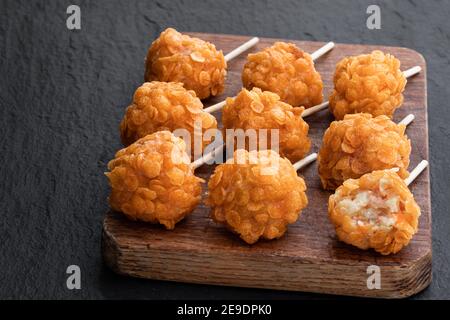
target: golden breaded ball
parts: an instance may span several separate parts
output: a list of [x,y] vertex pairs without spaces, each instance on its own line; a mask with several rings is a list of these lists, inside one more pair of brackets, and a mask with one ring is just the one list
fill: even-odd
[[110,206],[113,210],[123,212],[129,219],[162,224],[168,229],[173,229],[176,223],[181,220],[197,206],[201,199],[201,185],[202,179],[196,177],[191,166],[184,141],[168,131],[160,131],[141,138],[126,148],[119,150],[116,154],[114,159],[109,162],[108,167],[110,172],[106,173],[111,187],[111,193],[109,199]]
[[359,113],[363,112],[372,114],[373,116],[384,115],[391,117],[396,109],[403,103],[403,97],[402,93],[406,84],[406,79],[403,73],[400,69],[400,61],[392,55],[384,53],[380,51],[374,51],[370,54],[348,57],[341,60],[337,65],[334,77],[334,89],[329,99],[329,106],[331,111],[338,120],[342,119],[346,114]]
[[154,41],[148,51],[146,59],[145,81],[150,81],[179,82],[183,83],[185,88],[189,90],[194,90],[200,99],[204,99],[210,96],[215,96],[223,92],[227,66],[222,51],[218,51],[213,44],[200,39],[181,34],[174,29],[168,28],[160,34],[160,37]]
[[[267,147],[271,149],[271,144],[270,129],[279,129],[279,152],[282,157],[286,157],[294,163],[303,158],[310,148],[311,144],[308,134],[309,126],[301,116],[305,108],[295,108],[281,101],[278,95],[268,91],[262,91],[258,88],[254,88],[250,91],[242,89],[236,98],[227,98],[226,103],[222,115],[222,120],[224,129],[254,129],[259,133],[258,129],[268,129]],[[235,141],[235,149],[237,143]],[[248,143],[246,147],[248,150]]]
[[243,86],[248,89],[256,87],[279,94],[281,100],[295,107],[303,106],[308,108],[321,103],[323,99],[322,89],[323,85],[320,74],[315,69],[311,56],[301,50],[292,43],[277,42],[272,46],[267,48],[257,53],[249,54],[242,75]]
[[405,133],[406,125],[393,123],[387,116],[378,116],[374,118],[369,114],[352,114],[346,115],[342,121],[333,121],[324,134],[323,141],[318,157],[318,168],[320,178],[325,189],[333,190],[339,186],[346,180],[350,178],[358,178],[364,174],[377,170],[387,169],[395,167],[399,168],[398,175],[405,179],[409,174],[407,170],[410,161],[411,143]]
[[[165,82],[160,82],[154,81],[145,83],[140,87],[136,91],[133,98],[133,103],[127,108],[126,113],[120,125],[121,139],[124,145],[128,145],[145,136],[152,133],[165,130],[172,131],[179,129],[185,129],[189,131],[191,135],[191,155],[194,155],[194,125],[196,121],[201,127],[203,133],[208,129],[217,129],[217,121],[212,115],[203,111],[203,106],[201,102],[196,96],[194,91],[185,89],[181,83]],[[210,141],[202,140],[202,146],[205,147]]]
[[270,239],[280,238],[285,232],[288,224],[296,222],[303,208],[307,207],[306,186],[304,180],[297,176],[297,172],[288,160],[279,156],[276,152],[269,150],[247,152],[246,150],[240,149],[234,153],[234,157],[230,159],[225,163],[217,166],[208,183],[208,198],[206,202],[211,208],[211,216],[217,222],[223,224],[236,233],[246,242],[250,244],[257,242],[259,238]]
[[396,253],[408,244],[418,228],[418,220],[421,212],[412,194],[402,179],[395,173],[389,170],[379,170],[362,176],[358,179],[349,179],[344,182],[329,199],[328,209],[330,220],[334,224],[338,238],[344,242],[365,250],[371,248],[384,255]]

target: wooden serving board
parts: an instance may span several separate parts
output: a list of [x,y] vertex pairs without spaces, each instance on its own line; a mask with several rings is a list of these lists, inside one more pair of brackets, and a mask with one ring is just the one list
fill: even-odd
[[[119,213],[109,212],[104,219],[102,248],[106,264],[118,273],[137,277],[184,282],[245,287],[265,288],[368,297],[400,298],[413,295],[428,286],[431,280],[431,258],[432,254],[431,237],[430,184],[428,169],[410,186],[422,211],[418,232],[407,247],[395,255],[383,256],[373,251],[364,251],[338,241],[327,215],[327,201],[330,193],[322,190],[317,171],[317,164],[315,163],[300,172],[307,183],[309,204],[295,224],[289,226],[288,232],[279,240],[259,242],[249,246],[222,226],[215,223],[209,218],[209,210],[203,203],[172,231],[167,231],[161,226],[129,221]],[[404,104],[395,114],[394,120],[398,121],[411,112],[417,117],[407,129],[407,133],[412,142],[411,169],[421,160],[428,158],[427,96],[425,60],[418,52],[406,48],[360,45],[338,44],[333,50],[315,62],[324,82],[324,100],[332,89],[332,78],[336,63],[345,56],[362,54],[377,49],[393,54],[400,59],[402,71],[419,64],[423,69],[421,73],[409,79],[404,94]],[[205,107],[223,100],[226,96],[233,96],[241,89],[241,71],[246,58],[246,53],[228,63],[228,73],[225,93],[221,96],[205,101]],[[311,152],[319,150],[323,133],[333,119],[327,109],[306,119],[310,126],[309,133],[313,143]],[[242,36],[190,33],[211,42],[226,53],[250,38]],[[291,41],[310,54],[325,43],[262,38],[259,44],[248,52],[256,52],[270,45],[275,41]],[[367,286],[367,267],[375,264],[381,269],[381,288],[369,290]],[[196,170],[197,175],[207,180],[215,166],[204,166]],[[220,111],[214,114],[221,123]]]

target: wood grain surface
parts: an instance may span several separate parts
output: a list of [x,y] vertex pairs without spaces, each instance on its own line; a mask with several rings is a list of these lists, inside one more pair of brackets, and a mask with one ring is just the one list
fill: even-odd
[[[260,241],[253,245],[248,245],[220,225],[213,222],[209,217],[209,209],[202,203],[172,231],[167,231],[161,226],[129,221],[120,213],[108,212],[104,218],[102,248],[105,261],[116,272],[136,277],[195,283],[302,291],[368,297],[398,298],[410,296],[427,287],[431,280],[431,228],[430,185],[428,169],[409,186],[422,210],[418,232],[407,247],[395,255],[383,256],[373,251],[363,251],[338,241],[327,215],[327,201],[330,193],[322,190],[315,162],[300,172],[307,183],[309,204],[295,224],[289,226],[288,232],[278,241]],[[421,73],[409,79],[404,94],[404,105],[395,112],[394,121],[398,121],[411,112],[417,117],[407,130],[407,134],[412,142],[411,169],[423,159],[428,159],[427,96],[425,60],[418,52],[405,48],[376,46],[337,44],[333,50],[316,61],[316,68],[320,73],[324,82],[324,100],[332,90],[332,76],[337,62],[344,56],[362,54],[377,49],[393,54],[400,59],[402,71],[418,64],[423,69]],[[228,72],[225,94],[203,102],[206,107],[236,94],[241,89],[241,73],[246,53],[228,63]],[[324,132],[333,119],[327,109],[306,119],[310,126],[309,134],[312,140],[311,152],[318,152]],[[244,36],[192,33],[190,34],[211,42],[226,53],[248,39]],[[367,286],[367,268],[371,265],[378,265],[381,271],[381,288],[369,290]],[[290,41],[310,53],[322,46],[322,42]],[[215,166],[204,166],[196,170],[197,175],[207,180]],[[281,39],[264,39],[248,52],[258,51]],[[220,123],[220,111],[214,114]]]

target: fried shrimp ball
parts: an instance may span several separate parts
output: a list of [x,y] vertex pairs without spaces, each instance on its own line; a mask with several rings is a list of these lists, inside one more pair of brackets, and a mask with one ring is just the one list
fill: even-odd
[[111,172],[106,173],[111,187],[111,193],[109,199],[110,206],[113,210],[123,212],[129,219],[162,224],[168,229],[173,229],[176,223],[181,220],[192,211],[201,200],[201,185],[202,179],[196,177],[191,166],[189,157],[185,150],[186,146],[183,140],[176,137],[169,131],[160,131],[143,137],[128,147],[120,150],[116,153],[115,158],[109,162],[108,168]]
[[257,53],[249,54],[242,75],[243,86],[248,89],[256,87],[279,94],[281,100],[295,107],[303,106],[308,108],[321,103],[323,99],[322,89],[323,85],[320,74],[315,69],[311,56],[301,50],[292,43],[277,42],[272,46],[267,48]]
[[258,133],[260,129],[268,129],[267,147],[271,148],[270,140],[271,142],[270,129],[279,129],[279,152],[282,157],[286,157],[293,163],[303,158],[310,148],[311,144],[308,134],[309,126],[301,116],[305,108],[295,108],[281,101],[278,95],[268,91],[263,91],[258,88],[254,88],[250,91],[244,89],[234,98],[227,98],[225,107],[223,108],[222,119],[224,129],[255,129]]
[[421,213],[419,208],[412,194],[402,179],[395,173],[389,170],[379,170],[362,176],[358,179],[349,179],[344,182],[329,199],[328,209],[330,220],[334,224],[338,238],[344,242],[365,250],[371,248],[384,255],[398,252],[409,243],[412,237],[418,231],[418,219]]
[[146,59],[145,81],[149,81],[182,82],[187,90],[194,90],[200,99],[204,99],[210,96],[215,96],[223,92],[227,66],[222,51],[218,51],[213,44],[200,39],[181,34],[174,29],[168,28],[160,34],[160,37],[153,42],[148,51]]
[[391,117],[396,109],[403,103],[403,97],[402,93],[406,84],[406,79],[403,73],[400,69],[400,61],[392,55],[384,53],[380,51],[373,51],[373,53],[343,58],[337,65],[334,77],[334,89],[329,99],[329,106],[336,119],[340,120],[347,114],[364,112],[372,114],[373,116],[384,115]]
[[223,224],[236,233],[246,242],[250,244],[257,242],[259,238],[270,239],[280,238],[285,232],[288,224],[296,222],[302,209],[307,206],[306,187],[304,180],[298,176],[292,164],[286,159],[281,157],[275,152],[271,150],[255,151],[250,152],[240,149],[235,152],[233,157],[223,164],[217,166],[208,183],[209,194],[206,202],[211,208],[211,217],[217,222]]
[[[133,103],[128,107],[125,115],[120,125],[121,139],[124,145],[128,145],[145,136],[152,133],[165,130],[172,131],[179,129],[185,129],[189,131],[191,135],[191,158],[193,158],[194,146],[195,142],[194,135],[194,126],[197,122],[203,134],[207,129],[217,129],[217,122],[214,116],[203,111],[203,105],[192,90],[186,90],[181,83],[165,82],[160,82],[155,81],[145,83],[140,87],[136,91],[133,98]],[[204,147],[212,141],[204,139],[202,134],[202,147]]]
[[397,167],[399,177],[406,178],[409,174],[407,170],[410,161],[411,143],[405,133],[406,125],[393,123],[387,116],[378,116],[373,118],[370,114],[353,114],[345,116],[343,120],[333,122],[324,134],[323,141],[318,157],[318,165],[319,175],[324,189],[334,190],[349,178],[358,178],[362,175],[373,171]]

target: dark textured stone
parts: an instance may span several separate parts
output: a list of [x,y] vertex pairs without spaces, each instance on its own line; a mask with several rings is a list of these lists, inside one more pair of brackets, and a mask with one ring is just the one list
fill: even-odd
[[[383,29],[371,31],[366,28],[366,7],[374,1],[148,1],[76,1],[82,12],[82,30],[70,32],[66,27],[66,8],[72,2],[56,1],[10,1],[0,0],[0,213],[0,298],[160,298],[165,299],[188,298],[317,298],[328,297],[303,293],[206,286],[134,279],[117,275],[104,267],[100,252],[101,221],[107,209],[108,186],[103,174],[107,162],[120,147],[118,125],[132,94],[143,78],[143,60],[149,44],[165,27],[172,26],[181,31],[212,32],[298,39],[405,46],[421,52],[428,62],[428,82],[432,193],[433,237],[433,281],[430,287],[414,298],[450,298],[450,278],[448,267],[450,260],[449,217],[450,139],[448,103],[450,95],[447,82],[450,71],[448,52],[450,3],[443,1],[375,1],[381,6]],[[80,265],[82,272],[82,289],[71,291],[66,288],[66,267],[71,264]]]

